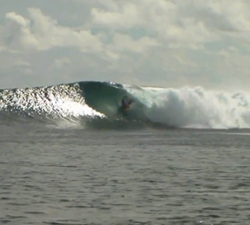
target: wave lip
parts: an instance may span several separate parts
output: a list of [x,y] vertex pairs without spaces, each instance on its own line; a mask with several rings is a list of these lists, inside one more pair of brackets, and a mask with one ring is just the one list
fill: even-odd
[[[224,92],[225,91],[217,92],[202,89],[201,87],[191,88],[184,87],[179,89],[144,87],[107,82],[89,81],[50,86],[19,89],[12,89],[0,90],[0,120],[11,115],[11,118],[21,116],[27,118],[49,118],[50,120],[67,119],[82,120],[86,126],[94,128],[123,128],[166,127],[223,129],[234,128],[250,128],[250,94],[241,92],[236,93]],[[129,110],[125,115],[121,110],[121,100],[125,95],[134,100]]]

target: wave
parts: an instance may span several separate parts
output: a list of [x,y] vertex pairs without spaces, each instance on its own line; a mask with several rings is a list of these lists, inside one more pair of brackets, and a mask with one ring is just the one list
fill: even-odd
[[[110,82],[87,81],[43,87],[12,89],[4,89],[0,90],[0,120],[15,120],[19,118],[32,121],[48,121],[53,122],[57,121],[78,122],[85,127],[96,128],[113,128],[117,129],[132,128],[159,127],[170,128],[205,128],[211,129],[250,128],[250,94],[242,92],[233,93],[222,91],[213,91],[205,90],[200,87],[192,88],[184,87],[179,89],[169,88],[144,87],[138,86],[121,84]],[[121,100],[124,96],[133,99],[130,109],[124,114],[121,110]]]

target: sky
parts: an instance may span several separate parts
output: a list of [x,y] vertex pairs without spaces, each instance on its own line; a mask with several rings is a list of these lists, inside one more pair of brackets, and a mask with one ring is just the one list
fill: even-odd
[[0,0],[0,88],[6,88],[39,86],[89,80],[107,81],[148,86],[161,86],[168,87],[199,86],[211,89],[241,89],[248,90],[250,85],[250,0],[120,0],[10,0]]

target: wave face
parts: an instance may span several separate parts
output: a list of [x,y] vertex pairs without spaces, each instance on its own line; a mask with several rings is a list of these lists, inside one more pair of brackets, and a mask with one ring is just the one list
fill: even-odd
[[[250,128],[250,98],[249,94],[242,92],[235,93],[207,91],[201,88],[183,88],[179,89],[167,88],[139,87],[141,86],[126,85],[109,82],[100,82],[91,81],[87,82],[80,82],[44,87],[0,90],[0,120],[16,120],[21,118],[27,120],[49,121],[53,122],[57,121],[79,122],[82,126],[96,128],[107,128],[156,127],[195,128],[217,129],[244,128]],[[125,95],[134,100],[130,109],[125,114],[121,112],[121,100]]]

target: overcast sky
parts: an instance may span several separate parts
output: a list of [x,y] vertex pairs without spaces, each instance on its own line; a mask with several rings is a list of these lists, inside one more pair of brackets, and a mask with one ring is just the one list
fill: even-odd
[[250,1],[244,0],[87,0],[0,0],[0,88],[15,87],[37,86],[79,81],[91,80],[112,81],[132,84],[162,86],[168,87],[199,86],[210,88],[248,89],[250,85]]

